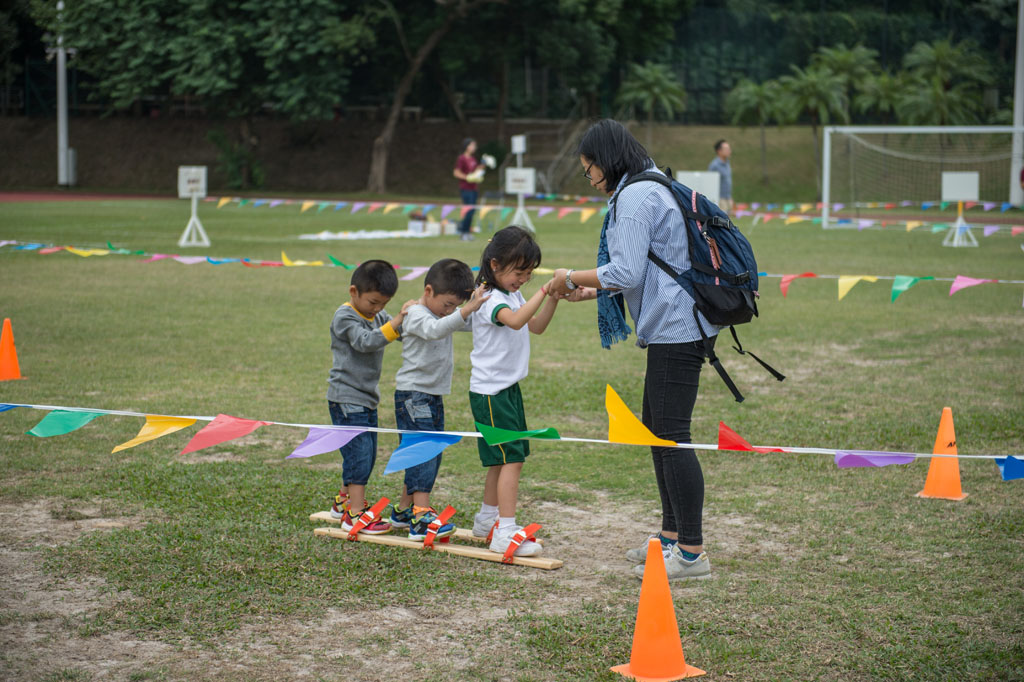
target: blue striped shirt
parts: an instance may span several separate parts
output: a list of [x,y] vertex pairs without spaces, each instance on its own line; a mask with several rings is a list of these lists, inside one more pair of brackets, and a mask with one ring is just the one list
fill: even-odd
[[[683,216],[670,189],[654,182],[635,183],[624,189],[625,175],[608,203],[611,216],[606,234],[610,259],[609,263],[597,269],[597,276],[602,288],[620,289],[636,326],[639,347],[651,344],[692,342],[702,338],[693,315],[694,300],[679,284],[647,258],[648,249],[652,251],[678,273],[690,268],[687,236]],[[702,328],[709,337],[718,334],[719,327],[712,325],[699,312]]]

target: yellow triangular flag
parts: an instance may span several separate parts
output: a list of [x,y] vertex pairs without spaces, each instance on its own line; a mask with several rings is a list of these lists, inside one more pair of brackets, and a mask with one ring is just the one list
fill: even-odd
[[302,213],[314,206],[318,202],[312,201],[303,201],[301,208],[300,213]]
[[582,209],[580,215],[580,222],[584,223],[596,213],[598,209],[591,208],[589,209]]
[[136,437],[114,448],[112,454],[161,437],[195,424],[196,419],[147,415],[146,422]]
[[842,300],[847,293],[861,280],[872,282],[876,282],[878,278],[875,276],[854,276],[844,275],[839,277],[838,282],[838,300]]
[[394,210],[399,207],[399,203],[388,203],[385,207],[382,214],[386,214]]
[[787,225],[800,222],[806,219],[802,216],[788,216],[784,222]]
[[809,203],[803,203],[799,205],[799,208],[802,213],[807,213],[813,206],[813,204]]
[[218,202],[217,207],[219,209],[231,201],[231,197],[221,197]]
[[479,209],[479,215],[480,219],[486,216],[488,212],[489,212],[495,208],[494,206],[484,206]]
[[296,264],[289,259],[284,251],[282,251],[281,254],[282,263],[286,266],[293,266]]
[[70,252],[81,257],[89,257],[95,255],[108,255],[110,251],[103,249],[80,249],[70,246],[66,246],[65,249]]
[[916,228],[922,225],[922,221],[912,221],[906,221],[906,231],[911,231]]
[[615,443],[655,446],[676,446],[675,442],[657,437],[634,415],[610,385],[606,385],[606,408],[609,420],[609,429],[608,440]]

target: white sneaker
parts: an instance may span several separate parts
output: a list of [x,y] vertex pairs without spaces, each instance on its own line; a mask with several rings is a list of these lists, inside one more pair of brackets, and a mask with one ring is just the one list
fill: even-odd
[[[695,578],[700,579],[710,578],[711,573],[710,562],[706,552],[702,552],[695,560],[689,561],[683,557],[679,548],[675,544],[666,549],[663,545],[663,554],[668,582]],[[635,576],[642,579],[644,574],[645,565],[641,564],[632,569]]]
[[[516,524],[503,529],[499,528],[495,529],[493,537],[489,547],[490,551],[502,554],[506,552],[514,535],[524,529]],[[530,540],[524,540],[514,552],[512,555],[522,557],[539,555],[543,549],[540,544]]]
[[[641,546],[627,550],[625,555],[628,560],[636,564],[643,564],[646,560],[648,549],[648,543],[650,539],[655,539],[659,538],[660,534],[659,532],[648,537]],[[662,543],[664,550],[665,544]]]
[[474,522],[472,532],[473,536],[479,538],[487,538],[490,533],[492,528],[498,519],[497,514],[493,515],[486,515],[478,512],[474,517]]

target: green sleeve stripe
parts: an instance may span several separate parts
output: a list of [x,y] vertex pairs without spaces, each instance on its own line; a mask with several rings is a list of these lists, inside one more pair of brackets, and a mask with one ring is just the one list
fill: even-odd
[[497,318],[498,312],[503,309],[511,309],[509,305],[503,303],[496,306],[493,310],[491,316],[491,322],[497,326],[504,326]]

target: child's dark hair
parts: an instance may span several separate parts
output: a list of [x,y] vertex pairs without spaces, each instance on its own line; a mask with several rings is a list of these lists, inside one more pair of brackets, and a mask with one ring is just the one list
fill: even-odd
[[460,148],[460,153],[465,153],[470,144],[475,141],[472,137],[467,137],[462,140]]
[[396,293],[398,286],[398,279],[393,266],[385,260],[369,260],[361,263],[352,274],[351,285],[356,287],[357,291],[362,294],[377,292],[385,296],[392,297]]
[[426,273],[424,284],[431,286],[434,295],[442,295],[449,294],[457,296],[464,302],[471,297],[474,286],[474,280],[471,268],[466,264],[456,259],[446,258],[435,262]]
[[578,146],[578,153],[603,171],[606,190],[614,190],[623,176],[627,174],[631,176],[645,171],[653,163],[647,151],[623,125],[611,119],[604,119],[596,122],[585,131]]
[[486,246],[482,254],[480,269],[476,279],[477,284],[486,284],[492,288],[497,287],[495,271],[491,266],[491,259],[496,261],[499,269],[536,269],[541,263],[541,249],[530,232],[521,227],[513,225],[504,228],[495,233]]
[[720,150],[721,146],[727,142],[727,140],[723,138],[715,142],[714,146],[714,150],[717,152]]

